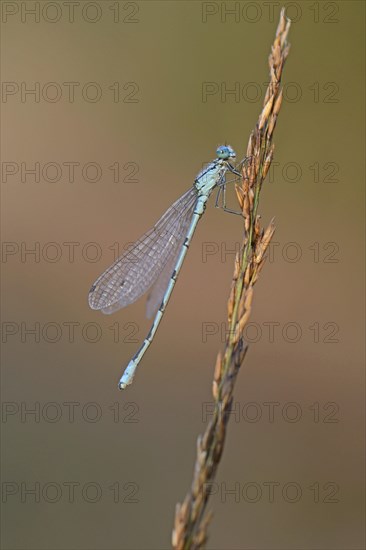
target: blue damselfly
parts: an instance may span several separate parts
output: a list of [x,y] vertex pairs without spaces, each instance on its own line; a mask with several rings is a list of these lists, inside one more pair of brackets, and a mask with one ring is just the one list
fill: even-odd
[[[134,302],[150,289],[147,304],[147,317],[155,316],[152,326],[143,343],[126,368],[119,382],[119,389],[125,389],[133,380],[136,369],[144,354],[151,343],[162,318],[181,268],[197,224],[205,209],[206,203],[215,187],[219,189],[216,204],[221,193],[225,202],[226,173],[230,171],[236,175],[240,175],[231,164],[230,160],[235,159],[235,152],[230,146],[224,145],[217,149],[217,158],[206,166],[197,176],[192,187],[175,202],[168,209],[151,230],[146,233],[125,252],[96,280],[89,292],[89,304],[91,308],[109,314]],[[224,202],[223,207],[227,210]]]

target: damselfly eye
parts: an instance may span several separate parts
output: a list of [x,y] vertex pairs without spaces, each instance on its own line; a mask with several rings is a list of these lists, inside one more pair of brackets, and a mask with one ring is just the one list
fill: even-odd
[[217,151],[216,152],[218,158],[226,160],[230,158],[235,158],[236,156],[235,152],[234,151],[231,146],[225,146],[227,145],[218,147]]

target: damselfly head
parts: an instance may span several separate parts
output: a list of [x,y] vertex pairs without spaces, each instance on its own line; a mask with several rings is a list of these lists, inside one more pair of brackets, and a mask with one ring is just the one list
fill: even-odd
[[217,156],[217,158],[225,160],[228,160],[232,158],[236,158],[236,154],[232,147],[229,145],[223,145],[218,147],[216,152]]

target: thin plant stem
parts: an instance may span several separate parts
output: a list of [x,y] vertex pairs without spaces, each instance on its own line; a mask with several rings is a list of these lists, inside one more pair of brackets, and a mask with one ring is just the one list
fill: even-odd
[[287,41],[290,24],[282,8],[279,23],[269,58],[270,79],[261,113],[255,128],[250,136],[247,151],[247,162],[243,164],[241,185],[235,186],[244,221],[244,238],[240,252],[236,255],[233,276],[228,304],[228,324],[229,328],[223,354],[219,353],[217,357],[212,390],[214,402],[214,412],[203,434],[198,437],[197,446],[197,454],[191,487],[182,504],[177,504],[172,539],[173,550],[194,550],[203,548],[207,540],[207,532],[212,513],[205,513],[210,491],[223,451],[231,409],[236,378],[247,350],[243,337],[243,332],[250,317],[254,286],[264,265],[266,252],[275,230],[274,221],[270,222],[266,229],[261,228],[258,212],[260,193],[272,161],[274,148],[272,139],[282,101],[281,77],[284,64],[289,52]]

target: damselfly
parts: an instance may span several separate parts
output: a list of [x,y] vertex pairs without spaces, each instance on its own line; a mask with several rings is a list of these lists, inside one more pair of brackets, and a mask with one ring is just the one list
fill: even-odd
[[96,281],[89,291],[89,304],[91,308],[109,314],[134,302],[150,289],[147,304],[147,317],[155,316],[151,329],[140,348],[128,364],[119,382],[119,388],[124,389],[132,382],[138,365],[151,343],[162,318],[181,268],[191,240],[198,222],[204,211],[206,203],[214,188],[219,188],[216,204],[221,193],[225,202],[226,172],[230,171],[239,176],[239,174],[229,161],[235,158],[235,151],[227,145],[217,148],[217,158],[206,166],[198,175],[192,187],[174,203],[167,210],[153,228],[138,240],[111,265]]

